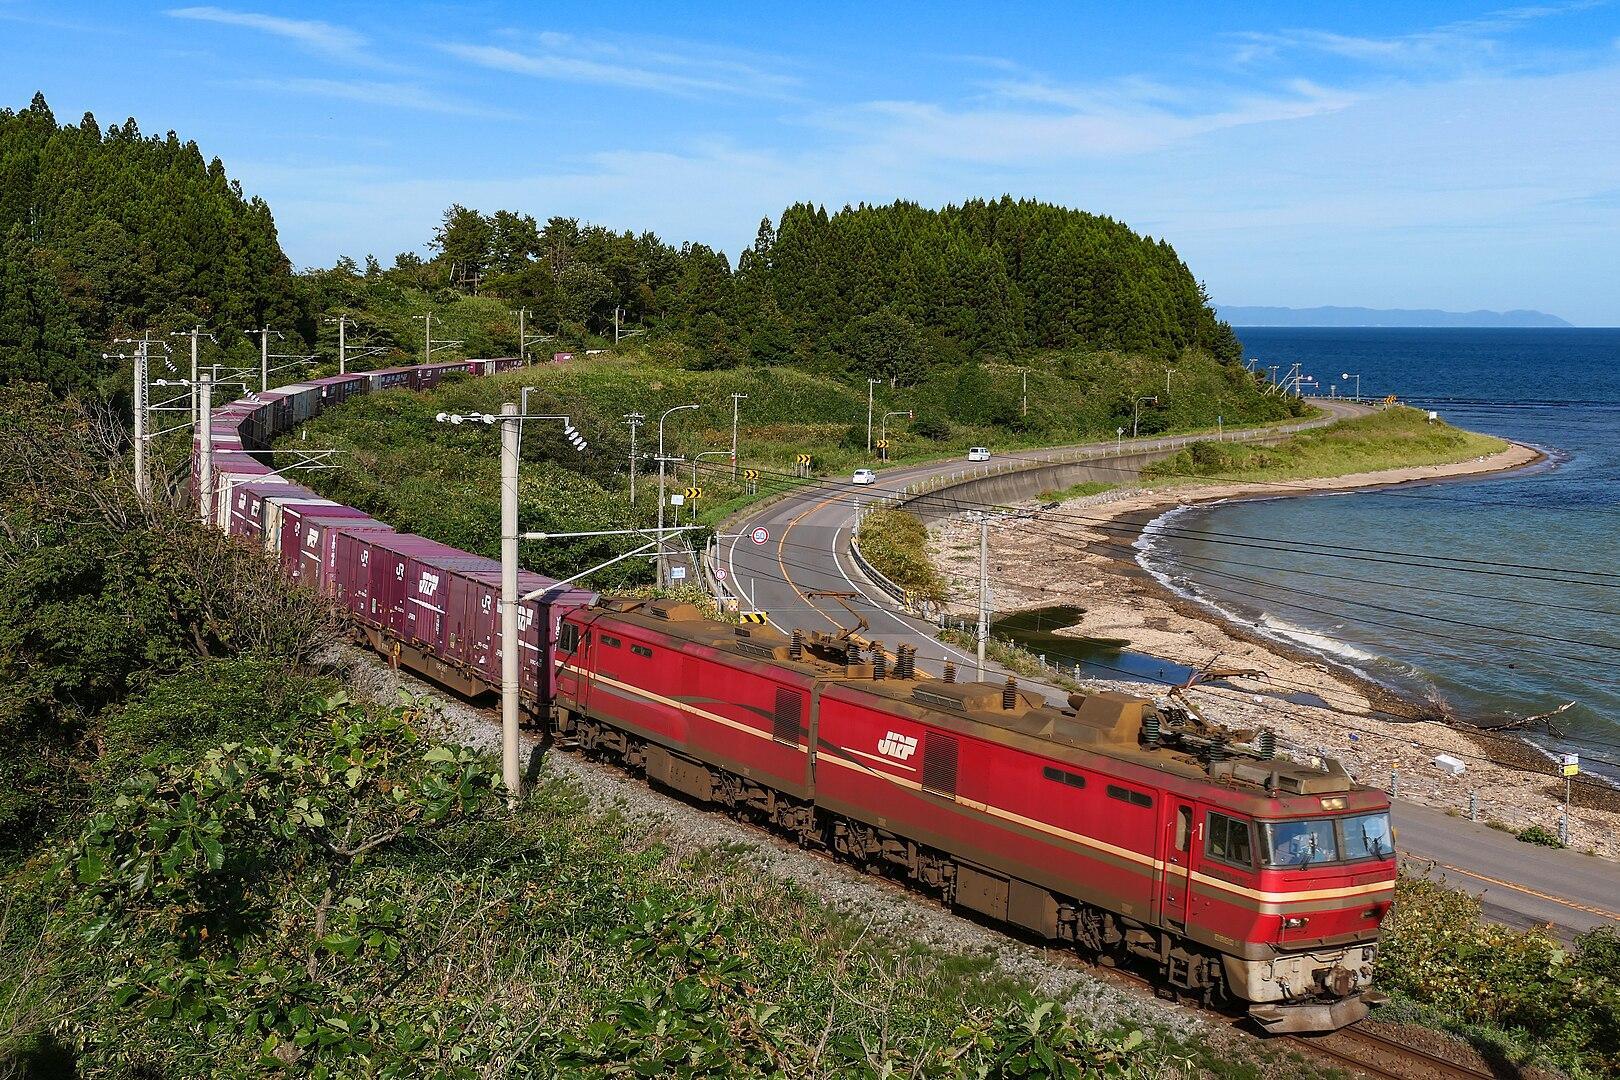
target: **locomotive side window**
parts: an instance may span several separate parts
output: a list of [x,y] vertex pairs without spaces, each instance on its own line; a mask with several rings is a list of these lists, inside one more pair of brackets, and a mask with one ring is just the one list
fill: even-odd
[[608,647],[618,648],[621,644],[620,639],[604,634],[600,638],[601,644]]
[[1175,836],[1175,846],[1178,851],[1185,852],[1189,850],[1192,825],[1192,808],[1183,806],[1178,809]]
[[637,655],[648,658],[652,657],[653,653],[651,649],[640,645],[631,645],[631,651]]
[[1107,797],[1142,807],[1151,807],[1153,803],[1152,795],[1115,785],[1107,785]]
[[579,634],[577,625],[566,622],[562,622],[558,637],[558,647],[560,651],[572,653],[578,649],[579,643]]
[[1207,816],[1206,854],[1214,858],[1247,868],[1253,865],[1250,823],[1246,820],[1233,818],[1211,811]]
[[1057,782],[1076,788],[1084,788],[1086,784],[1085,776],[1047,765],[1043,770],[1043,775],[1046,779]]

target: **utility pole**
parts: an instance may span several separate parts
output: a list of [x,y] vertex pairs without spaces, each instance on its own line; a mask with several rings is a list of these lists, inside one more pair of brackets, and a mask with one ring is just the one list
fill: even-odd
[[873,400],[873,386],[882,380],[868,378],[868,415],[866,429],[866,446],[867,454],[870,455],[872,448]]
[[732,469],[732,480],[736,481],[738,466],[738,418],[740,401],[747,398],[746,394],[734,393],[730,395],[733,401],[733,418],[730,456]]
[[669,459],[665,456],[664,443],[664,425],[670,415],[675,412],[700,407],[696,402],[673,407],[665,411],[660,418],[658,432],[659,491],[658,504],[658,557],[657,580],[659,588],[665,587],[666,582],[665,535],[664,530],[665,508],[667,500],[666,489],[666,464]]
[[199,462],[199,508],[201,521],[206,525],[211,521],[213,506],[213,452],[211,434],[212,381],[209,373],[203,372],[197,391],[200,409],[199,416],[200,443],[198,452]]
[[188,331],[174,332],[171,336],[186,337],[190,339],[190,406],[187,418],[196,423],[198,413],[199,338],[206,335],[213,342],[213,336],[203,326],[197,326]]
[[268,391],[269,365],[269,357],[268,344],[271,333],[280,338],[284,338],[284,334],[271,330],[267,324],[265,328],[248,332],[258,334],[261,339],[261,391]]
[[645,416],[636,411],[623,416],[630,429],[629,472],[629,500],[633,508],[635,501],[635,492],[638,462],[637,453],[637,429],[645,420]]
[[1021,373],[1021,416],[1027,416],[1027,369],[1020,369]]
[[520,361],[527,363],[527,344],[525,328],[526,307],[520,307],[517,312],[519,324]]
[[459,346],[463,343],[461,339],[445,339],[435,346],[431,334],[431,309],[423,315],[412,317],[424,321],[424,363],[430,363],[432,355],[435,351],[442,351]]
[[338,322],[339,360],[339,375],[346,374],[346,316],[340,315]]
[[1172,368],[1167,366],[1165,369],[1166,375],[1166,381],[1165,400],[1168,401],[1171,391],[1171,380]]
[[989,633],[989,587],[988,564],[988,530],[989,514],[980,514],[980,529],[979,552],[980,576],[979,581],[977,641],[977,665],[979,681],[984,681],[986,673],[986,650]]
[[508,402],[502,405],[501,428],[501,511],[502,747],[503,779],[509,801],[515,805],[520,796],[521,774],[519,766],[520,663],[522,650],[519,638],[518,551],[518,484],[520,445],[518,405]]
[[148,345],[144,339],[137,343],[134,358],[134,453],[135,486],[138,497],[145,499],[148,494],[148,485],[146,463],[146,427],[147,409]]

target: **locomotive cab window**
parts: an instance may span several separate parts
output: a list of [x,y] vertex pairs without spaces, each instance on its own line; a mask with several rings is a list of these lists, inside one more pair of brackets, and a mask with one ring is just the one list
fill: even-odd
[[1253,859],[1250,822],[1209,811],[1206,820],[1206,854],[1213,858],[1245,868],[1253,868]]
[[579,648],[579,631],[576,625],[564,621],[559,629],[558,646],[560,651],[572,653]]
[[1153,805],[1152,795],[1115,785],[1107,785],[1107,794],[1109,798],[1129,803],[1136,806],[1149,807]]

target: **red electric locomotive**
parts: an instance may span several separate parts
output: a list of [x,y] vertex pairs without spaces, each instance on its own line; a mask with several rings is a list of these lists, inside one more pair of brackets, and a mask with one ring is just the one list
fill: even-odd
[[1018,686],[919,678],[909,648],[896,657],[854,635],[785,635],[766,627],[735,627],[706,620],[688,603],[612,600],[565,613],[556,625],[554,725],[560,736],[644,770],[649,779],[703,801],[730,806],[860,862],[880,863],[961,906],[1102,956],[1129,956],[1157,968],[1167,985],[1209,1000],[1236,998],[1271,1031],[1327,1031],[1359,1020],[1379,998],[1369,985],[1380,923],[1393,901],[1396,866],[1385,794],[1353,785],[1336,761],[1301,763],[1275,757],[1268,731],[1239,737],[1212,729],[1181,708],[1113,693],[1071,696],[1063,709]]

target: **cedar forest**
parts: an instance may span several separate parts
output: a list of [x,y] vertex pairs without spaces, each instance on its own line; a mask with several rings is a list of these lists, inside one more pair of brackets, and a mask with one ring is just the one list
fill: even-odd
[[[174,135],[143,137],[133,120],[103,130],[88,113],[78,125],[58,125],[41,95],[26,110],[0,112],[0,379],[44,381],[59,390],[116,389],[120,373],[100,357],[110,339],[150,328],[208,327],[228,353],[251,355],[245,330],[269,325],[291,333],[313,350],[332,335],[323,317],[345,312],[384,345],[400,345],[386,326],[367,324],[368,284],[493,295],[533,310],[535,324],[571,341],[610,332],[614,316],[690,346],[691,367],[784,364],[918,381],[930,367],[1039,349],[1118,350],[1173,358],[1192,348],[1235,362],[1241,347],[1168,242],[1144,237],[1106,217],[1010,197],[931,210],[906,202],[828,212],[807,203],[788,207],[774,225],[767,219],[733,268],[725,254],[698,242],[675,246],[650,233],[619,232],[567,218],[449,208],[432,240],[433,258],[402,252],[386,270],[373,258],[297,275],[280,249],[270,208],[228,177],[222,164]],[[466,346],[516,351],[512,327],[500,326]]]

